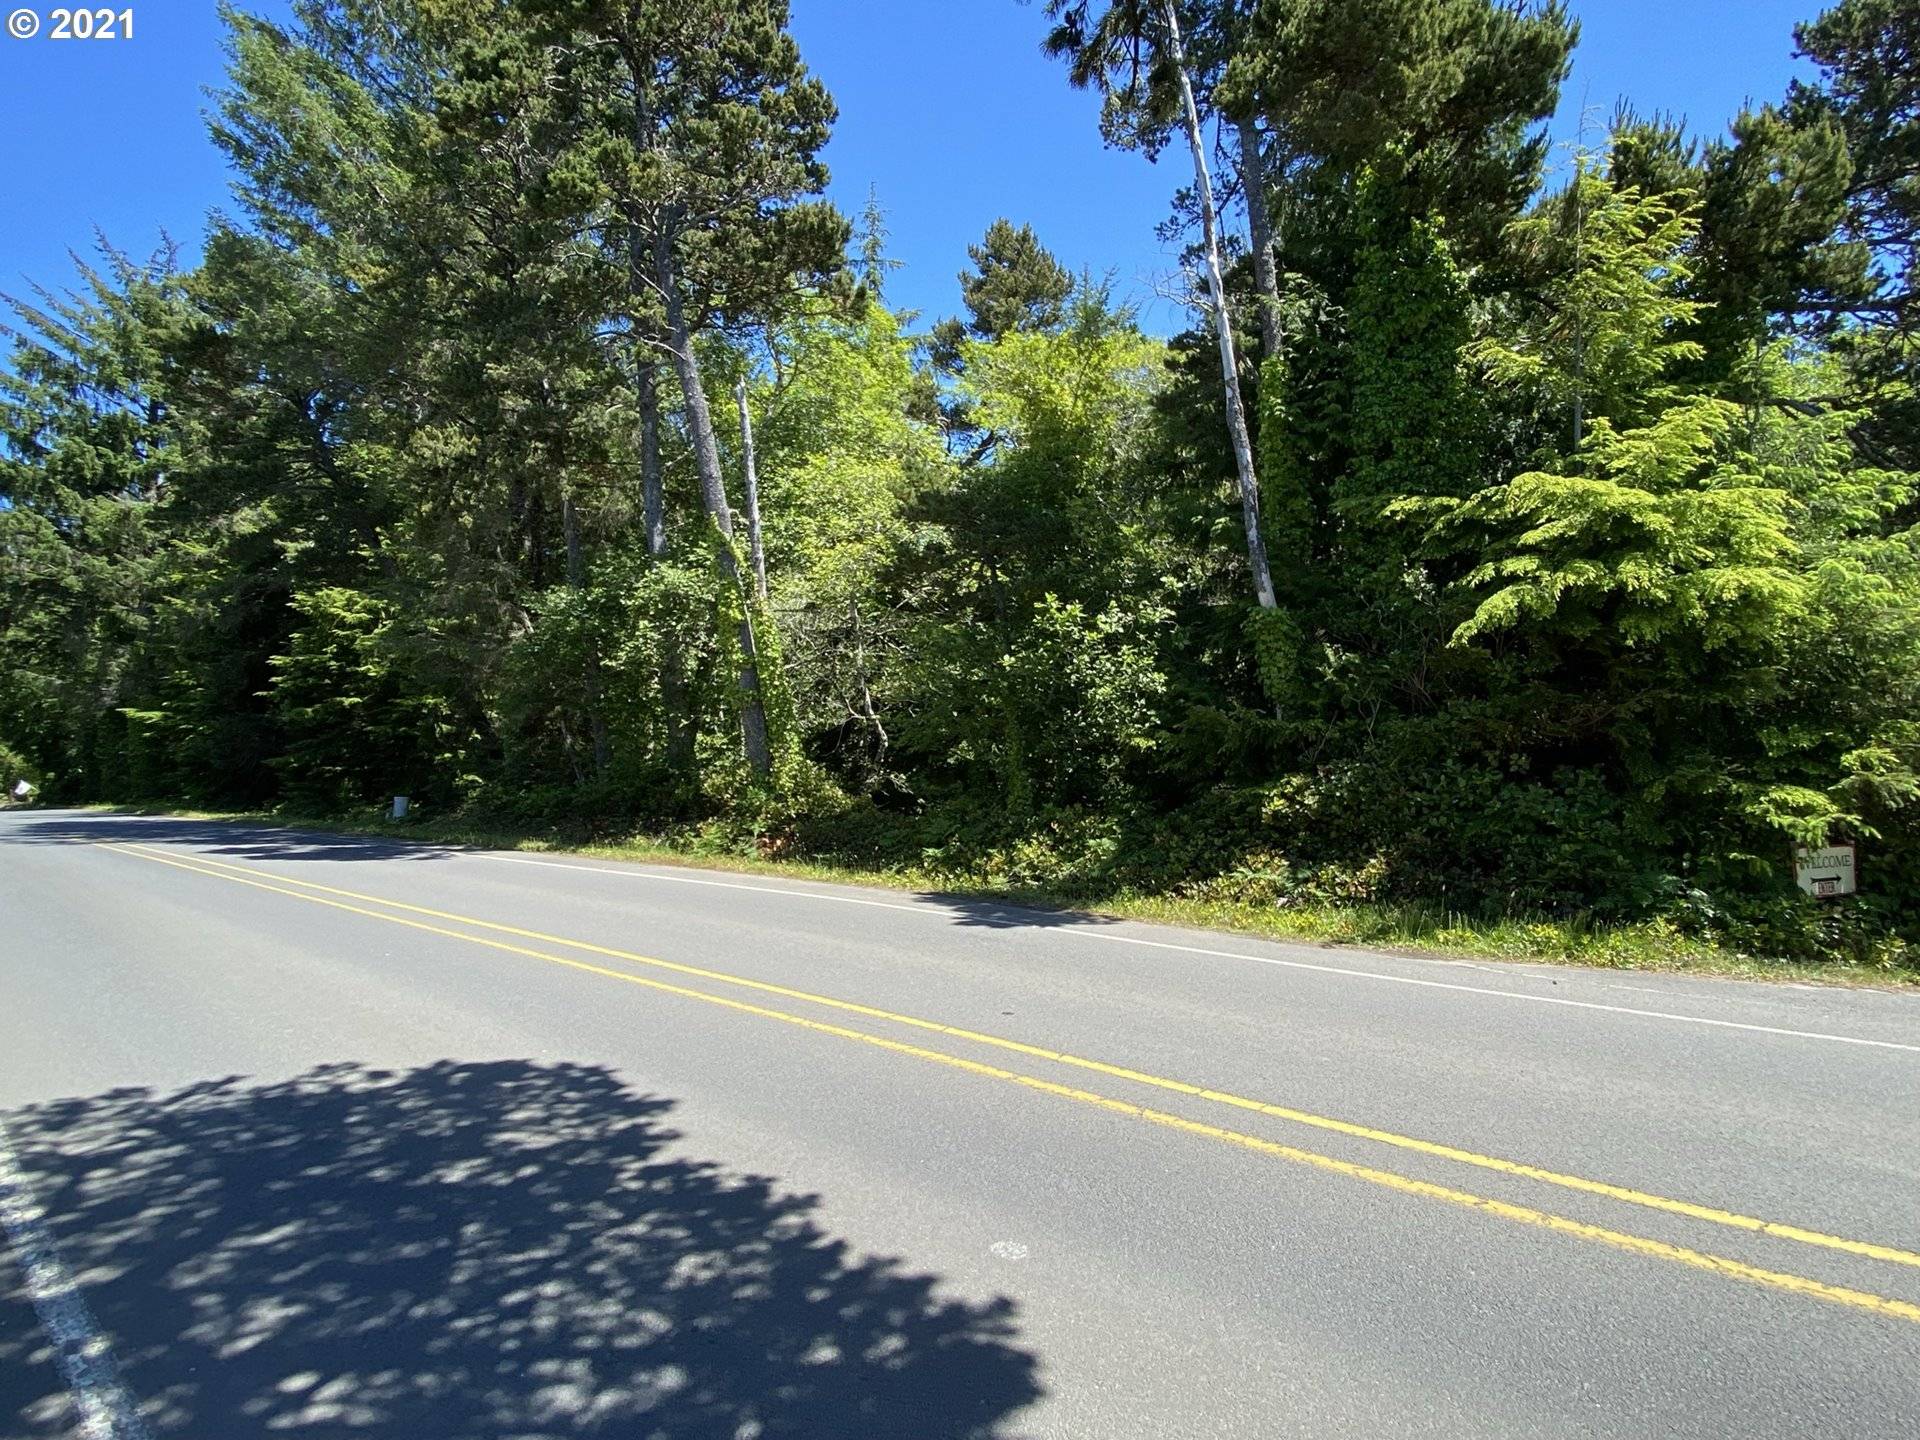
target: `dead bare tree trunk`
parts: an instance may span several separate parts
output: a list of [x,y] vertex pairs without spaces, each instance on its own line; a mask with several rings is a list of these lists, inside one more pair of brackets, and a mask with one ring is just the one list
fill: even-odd
[[701,488],[703,508],[718,530],[717,556],[725,574],[740,593],[743,604],[739,632],[741,659],[737,680],[744,754],[752,771],[763,776],[771,771],[771,752],[759,675],[757,644],[743,577],[731,541],[734,530],[709,406],[674,263],[671,236],[664,225],[653,236],[655,278],[667,312],[670,355],[680,383]]
[[850,600],[848,609],[854,656],[854,677],[859,699],[857,714],[863,719],[872,733],[874,745],[872,768],[875,781],[879,778],[890,744],[890,738],[874,704],[868,670],[863,624],[857,600]]
[[1195,175],[1195,191],[1201,211],[1206,272],[1222,366],[1229,433],[1234,451],[1251,574],[1258,603],[1263,608],[1276,608],[1277,602],[1260,525],[1260,503],[1257,475],[1238,377],[1238,365],[1220,258],[1217,215],[1206,161],[1204,137],[1188,71],[1174,0],[1162,0],[1162,16],[1167,29],[1170,57],[1177,75]]
[[763,605],[769,596],[762,534],[755,448],[747,397],[746,381],[742,379],[736,383],[734,392],[738,410],[741,431],[745,497],[749,542],[749,560],[754,575],[756,596]]

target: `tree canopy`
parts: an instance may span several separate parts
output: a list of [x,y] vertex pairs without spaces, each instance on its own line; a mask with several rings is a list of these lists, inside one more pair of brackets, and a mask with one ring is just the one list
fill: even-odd
[[[953,315],[930,322],[888,307],[884,196],[854,229],[823,197],[835,102],[799,54],[782,0],[297,0],[288,24],[225,7],[230,67],[209,122],[234,171],[234,202],[188,263],[113,249],[6,302],[0,392],[0,771],[58,801],[137,800],[362,815],[405,793],[420,813],[878,866],[1078,900],[1132,894],[1635,924],[1778,956],[1913,965],[1920,945],[1920,346],[1912,280],[1920,231],[1920,21],[1899,0],[1841,0],[1794,30],[1809,76],[1708,131],[1623,105],[1604,140],[1556,164],[1544,137],[1578,32],[1560,0],[1052,0],[1046,48],[1103,98],[1107,139],[1192,162],[1166,229],[1189,244],[1191,329],[1155,337],[1098,274],[1071,274],[1020,217],[983,215]],[[1799,893],[1794,845],[1859,844],[1862,893],[1835,905]]]

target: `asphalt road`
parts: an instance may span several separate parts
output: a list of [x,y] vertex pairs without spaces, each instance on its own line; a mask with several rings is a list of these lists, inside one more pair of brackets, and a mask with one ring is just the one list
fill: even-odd
[[1516,1436],[1910,1437],[1920,1432],[1920,996],[1379,956],[763,877],[435,848],[159,818],[11,811],[0,824],[0,1437],[437,1437]]

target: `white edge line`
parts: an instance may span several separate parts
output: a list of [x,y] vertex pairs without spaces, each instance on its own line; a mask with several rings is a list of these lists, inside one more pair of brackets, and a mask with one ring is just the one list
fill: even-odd
[[1388,975],[1363,970],[1208,949],[1089,930],[1071,932],[1088,939],[1106,940],[1297,969],[1313,970],[1337,975],[1530,1002],[1766,1034],[1920,1053],[1920,1045],[1822,1032],[1814,1032],[1557,997],[1527,994],[1412,977]]
[[57,1364],[69,1387],[78,1417],[78,1433],[86,1440],[149,1440],[149,1432],[131,1396],[120,1383],[111,1348],[44,1225],[44,1212],[32,1194],[4,1128],[0,1124],[0,1226],[10,1238],[24,1279],[24,1288],[54,1346]]
[[[1733,1030],[1920,1054],[1920,1044],[1810,1031],[1519,992],[1375,972],[1308,961],[1221,950],[1118,934],[1086,926],[1068,924],[1046,927],[1049,933],[1376,981]],[[776,894],[781,896],[923,914],[965,915],[965,910],[931,901],[914,905],[812,891],[670,874],[635,868],[620,868],[545,860],[487,851],[458,852],[506,862],[651,880]],[[1428,963],[1455,964],[1450,961],[1430,961],[1425,957],[1403,957]]]

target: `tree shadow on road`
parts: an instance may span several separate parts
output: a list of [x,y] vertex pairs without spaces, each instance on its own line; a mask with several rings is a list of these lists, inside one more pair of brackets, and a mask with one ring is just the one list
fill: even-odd
[[1039,901],[1027,902],[978,897],[961,892],[917,891],[916,897],[947,908],[953,912],[952,923],[961,927],[1017,930],[1101,927],[1122,923],[1120,918],[1061,906],[1050,907]]
[[23,820],[0,837],[0,843],[71,845],[106,843],[195,846],[210,854],[257,860],[414,861],[438,859],[457,852],[457,847],[348,834],[298,830],[238,821],[200,821],[172,817],[84,811],[48,811]]
[[[858,1256],[816,1223],[817,1197],[783,1194],[768,1179],[681,1157],[662,1121],[672,1102],[632,1093],[603,1067],[511,1062],[437,1065],[401,1073],[332,1065],[281,1084],[213,1081],[166,1096],[139,1089],[28,1107],[6,1125],[65,1259],[118,1353],[122,1376],[159,1437],[376,1436],[406,1440],[586,1437],[882,1436],[932,1440],[1003,1436],[1013,1413],[1039,1396],[1033,1356],[1016,1346],[1012,1301],[963,1302],[894,1260]],[[64,1434],[72,1415],[44,1381],[54,1374],[15,1294],[0,1318],[0,1434]]]
[[[44,812],[0,834],[0,845],[12,843],[59,845],[110,843],[184,846],[204,856],[268,862],[299,861],[418,861],[442,859],[470,852],[463,846],[412,840],[290,829],[241,821],[199,821],[173,817],[86,811]],[[1009,930],[1104,926],[1120,922],[1114,917],[1032,901],[1025,902],[958,891],[925,890],[911,892],[914,897],[947,912],[953,924],[965,927]]]
[[[92,811],[46,811],[0,833],[0,844],[79,845],[102,843],[189,847],[184,859],[200,856],[262,862],[313,861],[432,861],[474,852],[464,845],[294,829],[229,820],[200,821],[175,817]],[[943,912],[954,926],[999,930],[1025,930],[1103,927],[1121,923],[1120,918],[1035,900],[1022,901],[962,891],[918,890],[909,893]],[[781,876],[767,878],[778,886]]]

